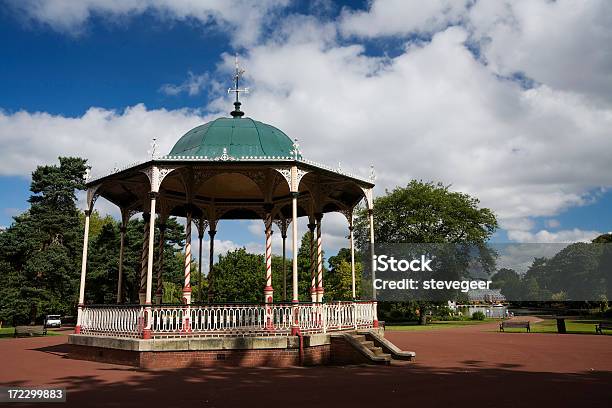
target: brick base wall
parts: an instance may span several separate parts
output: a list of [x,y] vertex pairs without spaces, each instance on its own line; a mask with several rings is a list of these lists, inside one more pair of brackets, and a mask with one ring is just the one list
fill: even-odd
[[134,351],[70,344],[69,358],[147,368],[221,367],[235,366],[246,367],[258,367],[262,366],[277,367],[324,365],[334,364],[338,365],[372,363],[342,337],[331,336],[331,344],[304,347],[302,362],[298,348],[272,349],[197,350],[185,351]]
[[225,367],[229,366],[252,367],[284,367],[306,365],[322,365],[329,364],[331,356],[331,345],[323,345],[304,348],[303,362],[300,362],[299,349],[266,349],[232,350],[194,351],[158,351],[144,352],[121,350],[97,347],[74,345],[70,346],[69,358],[133,366],[145,368],[174,368],[197,367]]

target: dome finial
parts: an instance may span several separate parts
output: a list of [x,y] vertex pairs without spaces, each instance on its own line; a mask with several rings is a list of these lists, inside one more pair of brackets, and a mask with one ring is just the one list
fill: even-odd
[[233,89],[231,88],[228,89],[228,95],[235,91],[235,100],[234,105],[235,109],[230,114],[235,118],[240,118],[245,114],[240,109],[241,103],[239,100],[239,92],[248,93],[248,88],[239,89],[239,81],[242,77],[245,71],[245,70],[239,67],[238,60],[238,56],[236,53],[235,60],[234,87]]

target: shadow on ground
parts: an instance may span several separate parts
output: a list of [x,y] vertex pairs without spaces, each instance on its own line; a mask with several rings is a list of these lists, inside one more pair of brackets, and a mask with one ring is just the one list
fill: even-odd
[[[195,406],[200,407],[268,407],[273,406],[318,407],[405,406],[409,404],[414,406],[467,407],[481,406],[500,407],[535,406],[543,407],[552,406],[564,407],[571,406],[607,407],[612,399],[612,371],[590,371],[578,373],[560,373],[521,371],[520,364],[499,364],[495,367],[488,367],[486,362],[477,360],[460,361],[461,367],[434,368],[416,363],[406,366],[368,366],[289,368],[285,369],[263,368],[227,368],[219,369],[191,368],[167,370],[146,370],[123,366],[104,365],[96,370],[100,375],[59,376],[48,386],[67,386],[69,406],[108,407],[162,406],[167,407]],[[36,349],[45,353],[64,354],[67,350],[63,344]]]

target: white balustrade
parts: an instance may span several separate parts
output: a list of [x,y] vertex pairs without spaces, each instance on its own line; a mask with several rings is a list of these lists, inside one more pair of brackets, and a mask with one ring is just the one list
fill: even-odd
[[104,335],[120,337],[141,337],[144,324],[143,315],[144,317],[143,309],[139,306],[129,306],[87,306],[83,308],[81,331],[83,334],[96,335]]
[[[202,337],[245,336],[288,336],[291,332],[293,315],[297,313],[299,329],[303,333],[325,333],[329,331],[352,330],[372,327],[375,316],[375,302],[334,302],[330,303],[206,305],[151,305],[151,329],[153,338],[181,337],[185,336]],[[112,306],[93,306],[83,307],[82,334],[121,337],[141,337],[144,324],[144,308],[138,305]]]

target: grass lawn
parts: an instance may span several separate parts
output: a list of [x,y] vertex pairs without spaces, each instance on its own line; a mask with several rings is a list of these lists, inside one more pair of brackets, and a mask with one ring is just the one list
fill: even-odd
[[419,325],[416,321],[412,324],[400,324],[398,325],[386,324],[384,329],[394,331],[394,330],[401,331],[412,331],[433,330],[438,329],[453,328],[472,325],[478,325],[487,323],[496,322],[496,319],[486,319],[482,321],[474,320],[446,321],[434,321],[426,325]]
[[[596,334],[595,329],[595,325],[601,320],[573,319],[566,319],[565,322],[567,334]],[[531,325],[531,333],[557,333],[556,319],[548,319],[541,322],[537,323]],[[526,329],[510,328],[505,330],[505,332],[513,333],[518,332],[526,333]],[[604,331],[604,334],[612,334],[612,331]]]
[[[1,328],[0,329],[0,339],[5,338],[13,338],[14,334],[14,327],[3,327]],[[60,335],[60,333],[58,333],[49,329],[48,328],[47,335],[48,336],[53,336]]]

